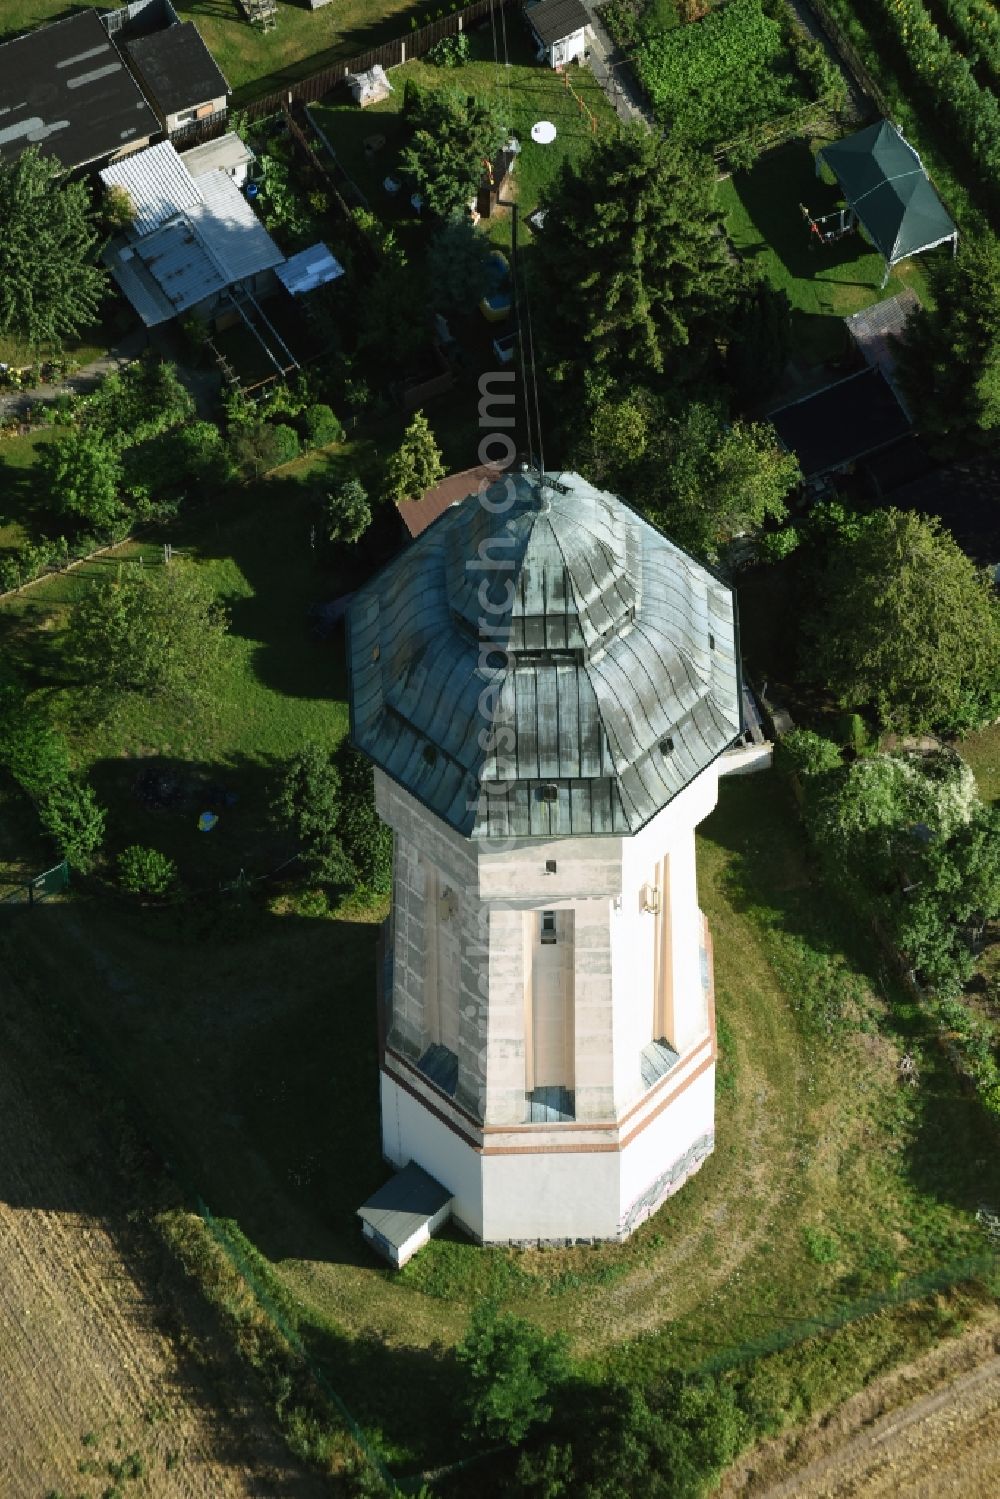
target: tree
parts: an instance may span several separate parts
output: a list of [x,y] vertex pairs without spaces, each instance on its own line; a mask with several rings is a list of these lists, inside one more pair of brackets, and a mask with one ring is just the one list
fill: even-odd
[[739,288],[731,320],[725,360],[726,374],[741,404],[749,404],[759,401],[773,390],[790,357],[792,344],[791,308],[787,294],[750,271]]
[[36,147],[29,147],[14,159],[0,163],[0,333],[23,338],[29,347],[59,349],[65,341],[96,321],[107,280],[105,270],[95,262],[99,239],[87,186],[82,182],[64,180],[64,168],[54,157],[43,157]]
[[630,381],[677,372],[682,353],[711,345],[707,334],[719,314],[720,303],[730,300],[731,273],[727,265],[711,165],[674,139],[634,126],[598,139],[580,162],[566,161],[547,202],[544,228],[532,250],[542,293],[540,304],[548,309],[548,339],[561,361],[555,371],[564,377],[589,363]]
[[933,311],[920,307],[911,315],[896,350],[898,373],[913,407],[920,431],[942,455],[966,453],[969,444],[984,446],[994,441],[1000,431],[1000,243],[991,233],[963,239],[957,257],[934,263],[929,269],[935,306]]
[[311,449],[342,441],[344,434],[342,424],[328,404],[316,403],[308,407],[305,417],[307,447]]
[[41,446],[37,460],[38,473],[55,509],[80,521],[102,535],[110,534],[126,513],[120,496],[123,480],[122,464],[114,446],[98,432],[84,429],[72,432],[58,440]]
[[362,889],[375,895],[387,895],[391,892],[393,843],[391,830],[380,820],[375,806],[373,769],[370,761],[345,740],[336,754],[336,763],[340,776],[340,800],[336,828],[343,851],[353,867],[356,883]]
[[43,829],[54,841],[61,857],[81,871],[89,870],[104,839],[106,812],[98,803],[92,788],[78,780],[68,778],[51,785],[39,804],[39,816]]
[[736,536],[759,531],[768,520],[782,521],[786,515],[785,498],[801,477],[796,457],[782,448],[769,423],[728,422],[718,407],[695,401],[663,428],[663,439],[646,470],[645,485],[640,478],[638,495],[647,513],[680,545],[711,562],[717,559],[720,548]]
[[440,225],[430,240],[427,256],[430,295],[435,308],[445,311],[460,310],[467,311],[476,307],[490,286],[490,258],[494,248],[486,236],[479,233],[467,218],[453,218]]
[[817,583],[805,634],[808,671],[846,708],[869,708],[883,727],[911,732],[983,721],[995,711],[1000,695],[1000,611],[989,576],[979,571],[936,520],[892,509],[873,513],[872,520],[855,535],[833,545]]
[[31,797],[38,801],[55,784],[66,781],[70,774],[70,761],[66,741],[51,725],[44,711],[29,699],[24,685],[8,668],[0,671],[0,764]]
[[327,537],[331,543],[343,542],[354,543],[358,541],[371,523],[372,515],[366,491],[358,479],[353,478],[343,482],[336,490],[327,494],[324,504],[324,524]]
[[325,884],[351,885],[355,871],[336,834],[339,809],[340,777],[327,750],[314,742],[307,742],[285,765],[271,801],[270,818],[275,827],[285,831],[290,829],[298,841],[304,865],[312,876]]
[[943,998],[956,994],[975,972],[976,958],[970,936],[979,936],[986,923],[1000,916],[1000,809],[978,806],[964,826],[959,827],[950,839],[936,838],[919,842],[912,848],[907,884],[895,899],[894,941],[916,970]]
[[258,477],[292,460],[298,455],[300,446],[298,435],[293,427],[286,423],[272,423],[255,419],[249,422],[237,424],[230,428],[228,450],[232,462],[239,472],[249,477]]
[[94,394],[87,398],[83,426],[100,434],[119,451],[123,451],[191,421],[195,414],[195,403],[190,393],[181,381],[175,365],[151,355],[144,356],[107,376]]
[[440,452],[424,412],[417,410],[407,427],[400,448],[390,457],[386,466],[384,485],[384,498],[390,502],[418,498],[443,477],[445,472]]
[[382,261],[361,292],[358,337],[358,351],[366,351],[383,378],[387,364],[396,366],[402,374],[428,340],[428,321],[426,307],[426,279],[422,271],[396,255]]
[[476,1303],[465,1338],[456,1351],[458,1360],[465,1366],[468,1389],[466,1408],[470,1428],[493,1440],[519,1444],[532,1426],[550,1419],[553,1409],[550,1396],[568,1378],[569,1368],[565,1338],[560,1335],[548,1337],[530,1323],[509,1314],[500,1314],[495,1304],[482,1299]]
[[176,561],[163,568],[145,568],[134,563],[123,568],[119,577],[91,588],[71,611],[65,654],[83,682],[95,684],[112,693],[136,692],[190,707],[206,700],[214,688],[229,624],[207,573],[192,562]]
[[475,195],[487,162],[492,162],[508,133],[497,99],[464,95],[457,89],[426,89],[409,82],[404,95],[404,118],[412,133],[399,161],[401,171],[411,178],[430,213],[445,218],[461,215]]
[[104,195],[103,204],[104,219],[110,230],[114,232],[126,229],[132,225],[136,216],[135,204],[129,192],[119,184],[113,183],[107,189]]
[[119,883],[125,892],[138,896],[161,896],[169,893],[176,881],[177,870],[174,861],[155,849],[131,844],[118,855],[117,863]]

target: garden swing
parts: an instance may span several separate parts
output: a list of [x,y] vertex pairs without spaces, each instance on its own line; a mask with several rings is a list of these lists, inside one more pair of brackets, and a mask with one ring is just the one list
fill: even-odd
[[823,245],[832,244],[852,233],[857,228],[857,218],[852,208],[846,206],[822,215],[813,215],[806,206],[800,203],[799,208],[809,228],[809,244],[812,249],[816,243]]

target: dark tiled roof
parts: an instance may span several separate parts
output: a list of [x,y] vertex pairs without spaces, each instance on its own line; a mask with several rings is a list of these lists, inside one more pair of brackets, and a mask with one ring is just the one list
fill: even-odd
[[[446,510],[406,551],[354,597],[347,619],[353,741],[384,771],[465,836],[481,838],[635,833],[735,740],[741,728],[732,592],[610,494],[599,492],[577,475],[517,474],[490,487],[487,506],[474,497]],[[481,659],[483,619],[494,649]]]
[[589,24],[589,15],[580,0],[539,0],[539,3],[526,6],[525,15],[541,41],[548,47]]
[[67,169],[102,160],[159,132],[159,124],[94,9],[49,24],[0,46],[0,158],[13,161],[28,145],[37,144],[43,153],[55,155]]
[[194,24],[184,22],[127,43],[127,50],[159,108],[165,114],[177,112],[228,94],[229,86]]

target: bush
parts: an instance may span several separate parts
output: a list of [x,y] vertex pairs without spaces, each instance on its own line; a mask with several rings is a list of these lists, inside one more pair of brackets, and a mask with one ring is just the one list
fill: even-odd
[[337,489],[326,496],[324,504],[324,526],[327,538],[331,543],[344,542],[353,543],[358,541],[371,523],[372,516],[367,494],[359,480],[353,478],[343,482]]
[[120,853],[117,861],[119,884],[125,892],[138,896],[156,896],[168,894],[176,882],[176,865],[171,859],[154,849],[132,844]]
[[367,758],[345,741],[336,757],[340,778],[340,802],[336,827],[342,849],[355,870],[357,885],[361,890],[376,895],[390,894],[392,883],[392,832],[380,819],[375,808],[373,770]]
[[70,778],[54,785],[47,792],[39,807],[39,816],[43,829],[54,841],[61,857],[77,869],[84,872],[91,868],[104,839],[106,812],[98,803],[92,789],[84,783]]
[[341,423],[329,405],[321,403],[316,403],[308,408],[305,419],[306,433],[306,443],[308,448],[317,448],[342,441],[344,433]]
[[455,68],[468,60],[470,53],[470,43],[467,34],[461,32],[454,35],[443,38],[428,51],[425,59],[436,66],[448,68]]
[[840,769],[843,763],[840,751],[833,742],[808,729],[792,729],[780,739],[777,748],[777,757],[779,765],[790,773],[794,773],[804,777],[814,776]]
[[518,1444],[535,1424],[549,1420],[554,1408],[549,1398],[557,1386],[566,1381],[569,1371],[565,1339],[560,1335],[548,1337],[527,1321],[508,1314],[500,1315],[494,1302],[479,1301],[474,1308],[467,1335],[456,1351],[458,1359],[465,1367],[468,1387],[466,1406],[469,1427],[491,1439]]
[[271,436],[270,441],[273,460],[270,467],[277,467],[292,461],[300,454],[300,444],[298,435],[293,427],[285,423],[278,423],[270,428]]

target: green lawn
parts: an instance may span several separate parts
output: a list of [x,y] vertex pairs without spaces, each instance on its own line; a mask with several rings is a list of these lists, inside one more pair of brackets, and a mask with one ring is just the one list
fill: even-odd
[[958,745],[961,755],[972,767],[975,774],[980,794],[984,801],[1000,801],[1000,725],[994,725],[977,733],[967,735]]
[[[751,173],[739,173],[720,184],[719,195],[729,238],[743,257],[754,261],[771,284],[787,293],[792,309],[795,361],[805,367],[843,358],[849,342],[842,318],[909,287],[927,306],[930,302],[925,268],[931,256],[916,257],[898,266],[883,289],[884,262],[856,233],[830,246],[815,246],[798,206],[803,203],[814,214],[828,212],[842,202],[837,188],[826,186],[815,174],[812,149],[800,140],[765,155]],[[951,253],[947,248],[930,253],[936,255]]]
[[[588,68],[573,68],[568,74],[571,92],[564,78],[537,64],[519,29],[510,33],[510,67],[495,67],[489,36],[475,34],[471,61],[457,69],[442,69],[418,60],[391,71],[392,96],[361,111],[338,92],[313,109],[341,162],[369,200],[373,211],[391,222],[414,221],[408,203],[385,193],[382,183],[393,167],[405,137],[400,113],[405,85],[409,79],[429,88],[455,88],[481,98],[497,98],[522,146],[512,178],[522,220],[542,203],[564,160],[577,159],[594,140],[591,116],[603,132],[616,129],[616,117]],[[557,126],[557,139],[548,146],[530,140],[531,125],[544,118]],[[488,222],[489,234],[501,244],[510,244],[510,217],[501,211]],[[375,134],[385,135],[385,144],[372,158],[365,152],[365,138]],[[523,228],[525,242],[530,241],[530,227]]]
[[24,437],[3,438],[0,442],[0,552],[14,549],[37,536],[38,527],[36,523],[44,514],[32,477],[32,466],[39,447],[52,440],[56,434],[52,428],[38,429]]

